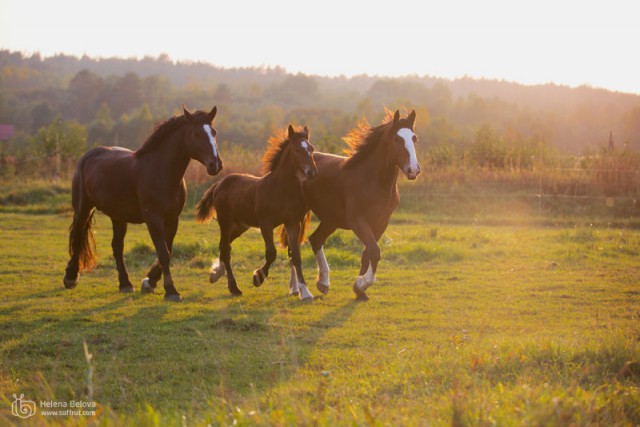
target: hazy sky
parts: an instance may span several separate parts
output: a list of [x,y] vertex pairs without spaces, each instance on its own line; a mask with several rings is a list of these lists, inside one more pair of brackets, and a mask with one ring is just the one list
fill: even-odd
[[304,0],[292,1],[270,0],[174,0],[0,0],[0,47],[29,53],[38,52],[45,56],[61,53],[99,57],[140,57],[165,53],[175,60],[200,60],[223,66],[283,65],[289,71],[326,75],[351,75],[364,73],[382,75],[424,74],[453,78],[463,76],[503,79],[530,84],[552,82],[574,86],[584,84],[640,94],[640,3],[636,0],[502,0],[498,1],[446,0]]

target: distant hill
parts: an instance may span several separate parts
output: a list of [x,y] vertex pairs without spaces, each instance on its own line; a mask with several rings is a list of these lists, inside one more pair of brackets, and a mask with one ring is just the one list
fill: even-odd
[[430,137],[428,144],[450,144],[463,148],[474,141],[481,126],[490,125],[501,138],[525,139],[539,137],[561,150],[577,153],[607,143],[611,131],[617,144],[640,150],[640,96],[586,87],[573,88],[552,84],[528,86],[512,82],[465,77],[453,80],[427,76],[409,76],[401,78],[387,78],[374,76],[334,77],[294,75],[279,67],[224,68],[202,62],[175,62],[165,55],[155,58],[131,59],[78,57],[63,55],[44,58],[38,55],[26,56],[18,52],[0,50],[0,123],[15,125],[17,130],[31,134],[57,114],[88,124],[94,122],[101,106],[107,106],[107,114],[114,122],[138,112],[144,105],[155,122],[170,114],[183,103],[205,109],[215,102],[232,128],[229,139],[255,144],[269,132],[268,126],[282,126],[286,120],[302,119],[312,122],[329,144],[335,142],[363,113],[374,122],[381,117],[383,104],[393,109],[401,105],[418,109],[421,131]]

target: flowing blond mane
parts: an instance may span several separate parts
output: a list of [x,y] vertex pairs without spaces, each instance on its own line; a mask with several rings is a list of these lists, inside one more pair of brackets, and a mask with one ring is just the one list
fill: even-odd
[[346,163],[348,165],[356,164],[369,155],[375,148],[393,122],[393,118],[394,112],[385,107],[385,116],[380,125],[373,127],[370,125],[364,116],[360,119],[356,125],[342,140],[348,145],[344,152],[348,157]]
[[267,148],[262,158],[262,166],[261,170],[262,174],[266,174],[275,170],[281,160],[285,149],[289,141],[288,139],[287,128],[283,128],[275,131],[271,137],[269,138]]

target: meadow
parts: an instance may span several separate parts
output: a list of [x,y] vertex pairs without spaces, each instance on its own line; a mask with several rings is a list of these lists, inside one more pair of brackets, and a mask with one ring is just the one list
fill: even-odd
[[[70,220],[67,185],[3,193],[0,211],[0,425],[196,425],[402,425],[640,425],[640,230],[585,220],[539,222],[523,221],[522,212],[501,212],[506,220],[495,222],[471,215],[451,221],[405,205],[395,216],[380,243],[383,257],[368,303],[355,303],[351,287],[357,273],[362,246],[350,232],[337,232],[324,249],[331,267],[331,291],[324,297],[315,290],[315,262],[308,244],[302,246],[305,275],[316,300],[307,304],[288,296],[288,262],[282,249],[267,282],[259,289],[251,285],[251,273],[264,259],[260,233],[251,230],[234,243],[232,258],[243,297],[230,297],[224,279],[213,285],[208,283],[208,267],[217,254],[218,224],[196,225],[191,201],[183,215],[174,248],[174,280],[185,301],[180,304],[163,302],[162,295],[119,294],[115,264],[111,255],[111,225],[108,218],[98,213],[95,227],[99,261],[97,268],[81,275],[77,289],[67,291],[62,285]],[[93,401],[98,406],[94,417],[57,417],[43,415],[41,407],[32,418],[21,420],[10,413],[14,393],[34,401]],[[145,226],[130,226],[125,243],[125,257],[133,283],[137,286],[155,256]]]

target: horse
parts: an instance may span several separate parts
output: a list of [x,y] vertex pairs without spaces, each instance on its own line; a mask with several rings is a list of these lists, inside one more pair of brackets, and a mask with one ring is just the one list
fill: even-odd
[[217,175],[223,168],[216,141],[216,131],[212,125],[218,109],[214,106],[210,113],[199,111],[192,113],[183,105],[183,115],[172,117],[158,126],[136,152],[124,148],[100,146],[93,148],[83,155],[78,162],[72,181],[72,203],[74,211],[73,221],[70,227],[69,250],[70,257],[64,277],[64,286],[69,289],[77,287],[80,270],[89,270],[96,265],[95,244],[92,231],[93,217],[96,208],[111,218],[113,229],[112,247],[118,273],[120,293],[134,292],[123,258],[124,239],[128,223],[145,223],[155,246],[157,258],[142,281],[141,292],[152,293],[158,280],[164,275],[165,300],[178,302],[182,300],[174,285],[169,266],[174,238],[178,227],[179,216],[186,202],[186,185],[183,177],[191,158],[205,165],[209,175]]
[[318,152],[313,155],[319,172],[314,180],[303,182],[302,189],[305,202],[321,222],[308,239],[315,255],[318,268],[317,289],[324,294],[328,294],[330,282],[329,277],[330,269],[323,250],[326,239],[337,229],[352,230],[365,246],[361,259],[360,272],[353,287],[357,301],[368,301],[366,290],[374,283],[378,263],[382,256],[377,242],[387,228],[391,215],[399,203],[399,194],[397,186],[398,170],[402,170],[409,180],[415,180],[420,172],[420,167],[416,157],[415,145],[418,139],[413,130],[416,115],[414,110],[405,118],[400,118],[399,110],[392,115],[391,111],[387,111],[384,123],[372,128],[364,119],[344,138],[348,145],[347,157]]
[[253,272],[253,285],[259,287],[268,276],[270,267],[276,258],[276,250],[273,233],[274,228],[282,224],[287,232],[292,273],[290,280],[290,295],[298,296],[303,300],[310,300],[314,298],[307,288],[302,271],[299,246],[302,242],[311,217],[309,210],[305,205],[302,194],[301,182],[314,179],[317,171],[313,156],[314,148],[309,139],[309,131],[306,125],[301,132],[295,130],[290,124],[287,131],[279,131],[270,139],[262,161],[262,177],[235,173],[227,176],[207,190],[196,206],[196,220],[201,223],[208,222],[215,216],[220,226],[220,265],[214,261],[209,282],[214,283],[227,272],[228,290],[234,296],[242,295],[233,273],[230,261],[231,243],[251,227],[260,229],[265,245],[265,263]]

